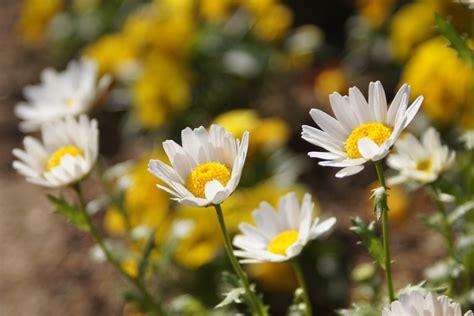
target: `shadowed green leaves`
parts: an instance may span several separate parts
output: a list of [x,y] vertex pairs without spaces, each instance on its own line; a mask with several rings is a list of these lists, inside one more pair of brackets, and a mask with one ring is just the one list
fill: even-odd
[[82,211],[77,208],[76,206],[71,204],[67,201],[61,196],[57,197],[49,194],[48,199],[54,207],[54,212],[63,215],[67,220],[67,221],[84,231],[89,231],[89,225],[87,219]]
[[375,222],[371,222],[367,225],[360,217],[356,217],[352,219],[353,226],[349,229],[357,234],[361,239],[360,243],[365,246],[368,250],[370,254],[376,261],[382,269],[385,269],[385,258],[383,246],[376,234],[375,229]]

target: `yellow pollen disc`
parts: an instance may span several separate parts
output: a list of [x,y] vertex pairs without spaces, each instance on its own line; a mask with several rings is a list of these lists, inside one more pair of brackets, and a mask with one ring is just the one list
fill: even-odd
[[69,107],[73,107],[76,103],[76,99],[74,98],[68,98],[66,101],[66,105]]
[[352,159],[363,158],[358,149],[358,143],[359,139],[367,137],[374,141],[378,145],[382,144],[391,136],[392,130],[388,127],[381,123],[377,122],[367,122],[355,128],[346,140],[344,147],[348,157]]
[[424,159],[426,160],[419,161],[417,164],[416,169],[420,171],[425,172],[427,173],[431,171],[432,166],[432,162],[431,159]]
[[47,170],[50,171],[54,168],[60,165],[61,161],[62,158],[66,155],[70,155],[74,157],[79,156],[84,156],[84,155],[83,151],[74,146],[64,146],[55,151],[51,156],[47,163]]
[[223,164],[215,162],[207,162],[200,165],[193,170],[188,177],[186,183],[188,189],[195,197],[205,198],[205,186],[208,182],[213,180],[217,180],[225,187],[230,179],[231,177],[231,173],[229,169]]
[[298,231],[290,230],[289,231],[285,231],[279,234],[273,238],[268,247],[268,251],[273,253],[282,255],[286,255],[286,251],[288,247],[292,245],[298,238]]

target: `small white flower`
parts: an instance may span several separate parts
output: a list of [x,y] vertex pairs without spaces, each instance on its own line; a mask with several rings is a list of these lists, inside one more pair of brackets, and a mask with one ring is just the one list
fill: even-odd
[[19,102],[15,107],[15,115],[23,121],[20,124],[20,129],[25,132],[36,131],[45,123],[57,120],[70,115],[76,116],[80,114],[88,112],[107,87],[110,85],[111,77],[107,75],[98,80],[97,65],[93,60],[82,59],[79,61],[71,61],[68,65],[66,70],[58,72],[50,68],[45,69],[41,74],[41,84],[31,86],[27,86],[22,90],[27,102]]
[[396,170],[400,173],[389,180],[390,184],[397,184],[411,180],[420,183],[430,183],[436,180],[442,172],[446,170],[453,162],[455,158],[455,152],[449,150],[448,146],[442,146],[440,136],[434,128],[430,128],[422,135],[421,142],[411,134],[406,135],[395,144],[395,152],[390,155],[387,159],[387,165]]
[[243,250],[234,251],[235,255],[243,259],[241,263],[276,262],[286,261],[298,255],[308,242],[317,238],[330,231],[336,222],[334,217],[328,219],[320,223],[318,218],[312,220],[314,205],[309,194],[305,194],[301,207],[295,193],[289,193],[280,199],[277,214],[271,205],[266,202],[262,202],[259,207],[252,214],[256,227],[246,223],[240,223],[239,228],[243,235],[236,236],[233,241],[233,245]]
[[156,185],[174,196],[174,200],[187,205],[197,207],[204,207],[221,203],[233,193],[239,183],[248,148],[249,138],[248,131],[243,134],[242,142],[234,138],[232,134],[226,131],[222,126],[212,125],[209,132],[202,126],[193,130],[188,127],[181,132],[182,146],[171,140],[163,141],[163,147],[173,167],[171,167],[159,160],[150,160],[148,170],[157,177],[166,183],[168,187],[160,185]]
[[460,138],[462,142],[463,142],[466,149],[470,150],[474,149],[474,130],[468,130],[467,132],[466,130]]
[[410,89],[408,85],[404,84],[397,93],[389,108],[388,107],[382,84],[378,81],[369,83],[369,96],[368,103],[358,88],[354,87],[349,89],[349,96],[342,96],[336,92],[330,95],[330,102],[336,119],[317,109],[312,109],[309,114],[321,129],[303,125],[302,138],[314,145],[324,148],[328,152],[308,152],[309,157],[327,160],[318,163],[323,166],[340,167],[344,168],[337,173],[335,177],[344,177],[356,174],[364,169],[364,164],[369,161],[378,161],[388,155],[390,149],[401,133],[413,119],[420,107],[424,97],[418,97],[408,108],[409,93]]
[[[400,295],[399,299],[391,303],[390,307],[384,308],[381,316],[462,316],[461,308],[460,305],[452,301],[446,296],[440,296],[438,297],[431,293],[430,293],[425,296],[419,291],[413,291],[409,293]],[[472,311],[468,311],[464,316],[471,316],[473,315]]]
[[61,120],[43,125],[41,130],[42,134],[42,143],[30,136],[25,137],[23,142],[24,146],[24,150],[20,149],[13,149],[13,155],[19,159],[13,162],[13,167],[30,182],[47,187],[60,187],[75,183],[79,181],[89,173],[97,158],[98,152],[98,134],[97,121],[88,119],[87,115],[82,115],[77,119],[70,116]]

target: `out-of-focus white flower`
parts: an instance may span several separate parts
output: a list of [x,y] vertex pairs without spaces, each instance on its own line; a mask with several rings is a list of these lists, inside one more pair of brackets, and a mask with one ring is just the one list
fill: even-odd
[[[462,316],[461,308],[460,305],[452,301],[446,296],[440,296],[438,297],[431,293],[430,293],[425,296],[419,291],[413,291],[409,293],[400,295],[399,299],[391,303],[391,305],[383,310],[382,316]],[[464,316],[471,316],[473,315],[472,311],[468,311]]]
[[194,227],[195,224],[193,220],[175,220],[172,225],[171,232],[172,230],[172,235],[176,238],[181,239],[187,237],[191,232]]
[[463,133],[460,139],[463,142],[466,149],[470,150],[474,149],[474,130],[468,130]]
[[455,0],[452,2],[459,3],[460,3],[468,5],[470,9],[474,9],[474,0]]
[[224,54],[223,60],[223,64],[226,70],[230,73],[243,77],[248,78],[255,77],[261,70],[258,62],[256,58],[248,52],[241,50],[232,50]]
[[409,86],[405,84],[399,90],[389,108],[381,82],[370,82],[368,103],[358,88],[354,87],[349,90],[349,96],[342,96],[336,92],[330,95],[330,102],[336,119],[317,109],[312,109],[309,114],[321,129],[303,125],[302,138],[314,145],[324,148],[328,152],[308,152],[309,157],[327,160],[318,163],[319,165],[344,168],[337,173],[335,177],[344,177],[356,174],[364,169],[364,164],[369,161],[379,161],[388,155],[390,149],[401,133],[413,119],[418,111],[423,100],[422,96],[418,97],[411,106],[407,108],[409,97]]
[[442,145],[439,134],[434,128],[430,128],[422,135],[421,142],[411,134],[406,135],[395,144],[395,152],[390,155],[387,160],[388,166],[398,171],[398,175],[389,179],[389,184],[396,184],[408,181],[414,181],[420,183],[430,183],[436,180],[442,172],[446,170],[453,162],[455,158],[455,152],[449,150],[448,146]]
[[20,129],[25,132],[36,131],[45,123],[57,120],[70,115],[75,116],[89,111],[89,110],[110,84],[112,78],[107,75],[98,80],[97,64],[94,61],[86,59],[82,59],[78,61],[71,61],[63,72],[58,72],[50,68],[45,69],[41,74],[41,81],[39,85],[27,86],[22,90],[27,102],[19,102],[15,107],[15,115],[23,121],[20,124]]
[[334,217],[328,219],[320,223],[318,218],[312,220],[314,205],[309,194],[305,194],[302,205],[299,204],[296,194],[292,192],[280,198],[277,214],[271,205],[266,202],[262,202],[257,210],[252,213],[256,227],[246,223],[240,223],[239,228],[243,234],[235,237],[233,241],[233,245],[243,250],[233,251],[237,257],[243,258],[242,263],[277,262],[286,261],[298,255],[306,244],[330,231],[336,222]]
[[96,120],[90,120],[86,115],[82,115],[77,119],[70,116],[61,120],[43,125],[41,130],[42,134],[42,143],[30,136],[25,137],[23,142],[24,146],[24,150],[20,149],[14,149],[13,154],[18,160],[13,161],[13,167],[30,182],[47,187],[60,187],[69,185],[78,182],[88,174],[96,161],[98,153],[98,129]]
[[242,172],[248,148],[249,140],[249,133],[245,131],[241,142],[221,126],[212,125],[209,132],[202,126],[193,130],[188,127],[181,132],[182,146],[171,140],[163,141],[163,147],[173,167],[171,167],[159,160],[150,160],[148,170],[157,177],[166,183],[168,187],[160,185],[158,187],[170,193],[176,201],[190,206],[199,207],[220,204],[230,196],[238,186]]

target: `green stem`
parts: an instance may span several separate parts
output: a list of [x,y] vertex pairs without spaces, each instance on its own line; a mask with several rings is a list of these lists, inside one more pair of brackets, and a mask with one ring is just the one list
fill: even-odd
[[[388,206],[385,202],[382,211],[382,222],[383,244],[385,260],[385,275],[386,281],[390,302],[394,301],[395,299],[391,267],[390,246],[389,233],[389,229]],[[378,162],[374,162],[377,173],[378,179],[380,184],[385,190],[387,193],[387,188],[386,184],[382,165],[380,161],[376,161]]]
[[[438,210],[441,215],[442,220],[444,228],[444,232],[443,236],[446,240],[447,248],[449,257],[456,262],[458,262],[455,253],[454,234],[451,226],[449,222],[448,215],[445,207],[443,203],[440,198],[439,193],[435,186],[431,186],[431,187],[435,203],[436,203]],[[455,293],[456,285],[456,281],[450,272],[450,289],[452,293]]]
[[249,283],[248,279],[245,273],[242,269],[238,261],[233,252],[233,250],[229,235],[228,234],[221,207],[218,203],[217,205],[214,205],[218,219],[221,231],[223,236],[225,249],[228,257],[235,272],[243,284],[246,292],[249,298],[250,304],[253,314],[262,316],[267,315],[266,310],[261,301],[252,290]]
[[152,310],[153,315],[161,316],[165,314],[160,304],[156,302],[154,298],[149,294],[147,290],[138,279],[130,275],[122,269],[120,263],[116,260],[112,254],[108,249],[105,244],[100,234],[96,228],[93,224],[90,215],[87,213],[85,205],[85,200],[83,196],[82,191],[79,184],[77,184],[72,187],[76,193],[79,201],[80,209],[85,219],[88,226],[90,232],[96,242],[104,254],[109,263],[126,279],[135,286],[140,293],[141,293]]
[[307,286],[303,275],[302,270],[298,261],[296,257],[290,260],[290,261],[296,277],[300,288],[302,288],[303,292],[303,296],[306,308],[305,311],[305,315],[309,316],[313,315],[312,311],[312,307]]

